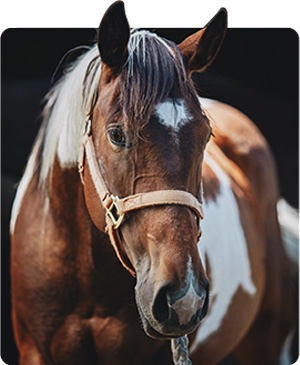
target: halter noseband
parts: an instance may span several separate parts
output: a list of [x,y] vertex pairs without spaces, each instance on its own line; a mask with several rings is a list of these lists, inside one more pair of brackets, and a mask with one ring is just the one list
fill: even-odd
[[102,205],[106,212],[106,232],[108,232],[110,239],[123,266],[135,277],[135,272],[122,246],[120,238],[117,231],[123,221],[125,214],[132,211],[149,207],[164,205],[178,205],[185,206],[193,210],[197,217],[199,225],[198,239],[201,235],[200,223],[203,218],[203,213],[202,204],[189,192],[178,190],[161,190],[131,195],[124,198],[120,198],[111,194],[107,188],[98,164],[94,145],[92,137],[91,118],[86,122],[83,140],[82,152],[79,162],[79,171],[82,183],[84,184],[83,176],[84,168],[84,159],[86,158],[94,185]]

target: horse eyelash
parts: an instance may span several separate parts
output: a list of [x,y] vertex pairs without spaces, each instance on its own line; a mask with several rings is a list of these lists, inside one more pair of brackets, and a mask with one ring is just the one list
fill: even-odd
[[207,144],[210,140],[212,136],[213,137],[216,138],[211,129],[209,136],[207,140]]

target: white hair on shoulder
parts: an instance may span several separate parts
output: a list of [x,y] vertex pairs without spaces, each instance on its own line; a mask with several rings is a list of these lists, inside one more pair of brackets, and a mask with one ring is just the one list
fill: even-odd
[[44,111],[45,119],[48,118],[45,129],[44,134],[43,148],[41,158],[40,182],[43,183],[50,174],[56,154],[62,167],[72,167],[77,165],[82,141],[82,134],[85,122],[91,109],[91,105],[96,95],[101,69],[99,52],[96,44],[88,51],[72,64],[65,74],[55,87],[50,91],[46,97],[46,106]]

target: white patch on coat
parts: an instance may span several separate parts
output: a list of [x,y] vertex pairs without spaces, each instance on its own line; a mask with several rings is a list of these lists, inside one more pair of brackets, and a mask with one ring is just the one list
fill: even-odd
[[206,256],[210,267],[212,287],[211,292],[211,306],[209,311],[197,331],[196,337],[191,347],[191,351],[195,350],[199,344],[220,328],[235,294],[240,287],[250,295],[256,294],[256,288],[252,280],[250,263],[248,253],[247,244],[240,220],[239,209],[228,178],[222,169],[213,159],[209,154],[205,153],[205,161],[216,175],[220,183],[220,192],[216,201],[205,202],[205,189],[204,192],[204,219],[202,222],[202,229],[203,233],[198,246],[202,257]]
[[160,123],[169,128],[173,128],[177,133],[180,129],[180,128],[192,119],[191,115],[187,109],[185,101],[182,99],[173,99],[169,98],[163,102],[158,104],[156,108],[155,114],[158,118]]

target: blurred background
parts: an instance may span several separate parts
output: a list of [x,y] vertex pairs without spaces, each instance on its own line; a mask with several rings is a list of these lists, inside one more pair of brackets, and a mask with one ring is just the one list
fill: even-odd
[[[250,117],[260,129],[270,145],[277,163],[281,194],[292,206],[298,208],[298,191],[299,187],[298,176],[298,104],[299,100],[298,87],[299,74],[298,67],[299,63],[298,34],[291,29],[229,29],[222,48],[215,62],[205,73],[194,75],[198,91],[201,96],[217,99],[236,107]],[[22,175],[31,147],[40,125],[40,116],[42,109],[42,100],[49,89],[63,73],[64,67],[81,53],[80,49],[68,54],[69,49],[83,45],[91,46],[96,40],[96,29],[7,29],[1,36],[1,119],[2,123],[1,146],[1,210],[2,240],[1,251],[2,269],[1,332],[1,356],[3,361],[10,365],[17,364],[17,353],[12,333],[10,314],[9,243],[9,219],[16,186]],[[151,30],[178,43],[198,29],[180,29],[156,28]],[[62,59],[61,66],[57,67]]]

